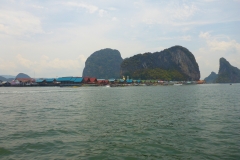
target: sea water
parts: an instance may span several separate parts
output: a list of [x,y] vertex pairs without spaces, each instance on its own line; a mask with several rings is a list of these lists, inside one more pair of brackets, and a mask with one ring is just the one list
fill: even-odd
[[81,87],[77,88],[41,87],[0,87],[0,159],[240,159],[240,84],[206,84],[204,85],[167,86],[104,87]]

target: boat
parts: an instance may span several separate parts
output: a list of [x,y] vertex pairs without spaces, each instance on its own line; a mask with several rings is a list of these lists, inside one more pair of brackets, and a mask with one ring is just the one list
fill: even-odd
[[194,81],[186,81],[182,83],[185,85],[189,85],[198,84]]
[[106,85],[105,87],[112,87],[110,85]]
[[174,83],[174,86],[181,86],[183,84],[181,83]]

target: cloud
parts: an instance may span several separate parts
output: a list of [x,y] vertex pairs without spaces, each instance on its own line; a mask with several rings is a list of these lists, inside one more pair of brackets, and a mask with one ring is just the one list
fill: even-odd
[[218,0],[203,0],[206,2],[213,2]]
[[103,17],[106,13],[107,15],[107,11],[102,9],[101,8],[98,12],[100,17]]
[[100,9],[96,6],[87,4],[88,3],[84,3],[70,2],[67,2],[63,3],[63,4],[68,6],[82,8],[86,9],[89,13],[94,13],[98,11]]
[[77,59],[84,63],[85,63],[86,59],[87,58],[83,55],[79,55]]
[[2,58],[0,58],[0,63],[1,73],[9,73],[9,72],[13,73],[16,68],[17,70],[17,66],[11,59],[10,61]]
[[177,40],[190,41],[192,40],[192,37],[190,35],[186,35],[184,36],[176,36],[170,37],[172,36],[164,37],[160,37],[156,39],[158,40]]
[[43,30],[41,26],[41,22],[40,19],[27,12],[23,11],[14,11],[0,10],[0,33],[10,35],[15,35],[19,36],[24,35],[29,35],[34,34],[43,33]]
[[114,18],[113,16],[112,21],[117,21],[118,20],[115,16]]
[[199,35],[199,37],[205,39],[210,50],[215,51],[223,51],[227,53],[225,54],[229,54],[226,52],[230,51],[235,50],[235,53],[240,53],[240,43],[239,43],[235,40],[219,40],[219,37],[223,37],[221,36],[210,36],[212,35],[208,32],[201,32]]
[[200,38],[205,38],[206,39],[210,38],[210,33],[208,32],[201,32],[199,35]]
[[38,9],[48,9],[48,8],[38,5],[32,5],[33,8]]
[[117,11],[118,9],[114,7],[109,7],[108,10],[113,11]]
[[193,4],[183,4],[169,3],[168,5],[163,7],[155,6],[149,6],[145,4],[141,7],[143,10],[141,16],[142,18],[142,22],[149,24],[168,24],[173,25],[177,23],[175,22],[184,22],[193,16],[198,11],[197,7]]
[[24,67],[29,68],[34,67],[36,63],[37,62],[34,62],[28,59],[24,58],[23,58],[21,54],[19,54],[16,56],[18,64]]

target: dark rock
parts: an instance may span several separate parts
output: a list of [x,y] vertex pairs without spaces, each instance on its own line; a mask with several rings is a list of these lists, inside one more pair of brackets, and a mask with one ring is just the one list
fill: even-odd
[[216,83],[240,83],[240,70],[236,67],[232,66],[225,58],[220,58],[220,65],[217,80],[216,78]]
[[107,48],[108,49],[103,49],[95,52],[89,57],[88,58],[85,63],[85,67],[83,71],[83,77],[94,77],[104,79],[115,78],[119,78],[120,76],[120,65],[122,61],[123,60],[119,51]]
[[214,83],[216,80],[218,76],[219,75],[214,72],[211,72],[211,74],[209,76],[204,79],[206,83]]
[[[193,54],[187,49],[183,47],[179,46],[175,46],[168,49],[166,49],[160,52],[150,53],[139,54],[129,58],[124,59],[124,60],[121,65],[121,75],[133,77],[132,78],[156,79],[175,80],[199,80],[200,78],[200,74],[199,67],[197,63]],[[167,78],[162,78],[165,77]]]

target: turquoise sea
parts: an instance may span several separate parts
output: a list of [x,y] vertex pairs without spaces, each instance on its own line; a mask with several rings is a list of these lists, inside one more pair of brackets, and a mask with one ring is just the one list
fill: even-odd
[[178,159],[240,159],[240,84],[206,84],[204,85],[168,86],[147,86],[125,87],[81,87],[77,88],[41,87],[0,87],[0,159],[71,159]]

